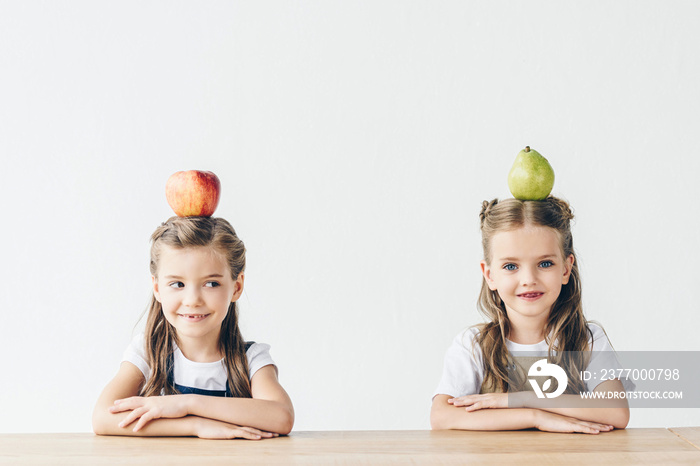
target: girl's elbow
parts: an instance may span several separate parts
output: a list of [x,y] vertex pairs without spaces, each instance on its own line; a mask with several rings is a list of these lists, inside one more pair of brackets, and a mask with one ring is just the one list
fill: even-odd
[[625,429],[629,422],[630,417],[630,413],[629,408],[623,408],[625,409],[620,409],[618,414],[615,420],[612,424],[616,429]]
[[92,416],[92,429],[95,434],[100,436],[113,435],[122,435],[121,431],[123,430],[117,425],[120,421],[117,415],[108,413],[107,408],[101,407],[96,407]]
[[93,421],[92,426],[93,433],[97,435],[105,435],[105,433],[101,426]]
[[106,435],[105,431],[106,431],[104,424],[102,421],[101,416],[98,415],[98,407],[96,407],[93,412],[92,417],[92,428],[93,432],[97,435]]
[[285,422],[282,424],[280,426],[277,433],[280,435],[287,435],[292,431],[293,425],[293,421],[289,422]]
[[289,407],[283,409],[279,424],[275,432],[282,435],[287,435],[292,431],[294,423],[294,415],[293,408]]
[[101,436],[106,435],[110,435],[111,433],[108,424],[106,420],[96,414],[93,414],[92,421],[92,428],[94,433]]
[[93,426],[93,431],[96,435],[100,436],[104,436],[111,435],[111,433],[106,429],[100,426],[99,427],[94,425]]
[[437,409],[432,408],[430,415],[430,424],[432,430],[445,430],[450,428],[445,421],[446,421],[445,416]]
[[281,427],[281,432],[278,432],[282,435],[286,435],[288,434],[292,431],[294,424],[294,418],[293,414],[290,414],[284,421]]

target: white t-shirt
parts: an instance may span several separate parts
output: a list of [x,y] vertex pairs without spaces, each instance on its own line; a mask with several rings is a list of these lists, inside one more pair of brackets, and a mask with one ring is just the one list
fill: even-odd
[[[186,358],[178,347],[174,345],[173,361],[174,363],[173,378],[176,385],[210,391],[226,391],[227,381],[227,371],[223,363],[223,359],[219,361],[203,363],[191,361]],[[150,376],[150,369],[146,361],[144,341],[144,335],[139,333],[124,352],[122,361],[128,361],[141,370],[147,382]],[[249,375],[251,379],[258,370],[267,365],[275,365],[269,353],[270,346],[263,343],[253,343],[248,349],[246,353],[249,369]]]
[[[481,348],[477,345],[474,352],[473,349],[475,336],[480,332],[478,328],[470,327],[456,336],[446,352],[442,377],[433,397],[440,394],[456,397],[480,393],[482,382],[484,378],[484,366]],[[593,324],[587,324],[592,333],[592,351],[591,360],[586,369],[593,372],[599,372],[601,368],[616,368],[615,364],[620,365],[614,357],[614,351],[606,335],[600,326]],[[525,345],[506,340],[507,350],[512,353],[527,352],[547,353],[548,345],[545,340],[535,344]],[[592,391],[601,382],[597,380],[590,380],[586,382],[588,391]]]

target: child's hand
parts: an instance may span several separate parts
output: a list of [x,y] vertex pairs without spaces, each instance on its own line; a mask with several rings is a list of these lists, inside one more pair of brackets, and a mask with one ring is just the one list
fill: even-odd
[[252,440],[259,440],[263,438],[269,438],[278,437],[278,434],[263,431],[250,427],[245,427],[227,423],[226,422],[205,418],[198,418],[196,426],[196,434],[199,438],[208,439],[229,439],[240,438]]
[[613,430],[613,426],[594,422],[586,421],[549,412],[540,410],[535,410],[535,428],[548,432],[566,432],[571,433],[576,432],[581,433],[596,434]]
[[490,393],[488,394],[476,394],[453,398],[447,400],[448,403],[458,407],[464,406],[467,412],[469,412],[487,408],[508,408],[508,393]]
[[112,413],[128,411],[132,411],[118,426],[122,428],[127,426],[138,419],[138,422],[132,431],[136,432],[145,426],[151,420],[162,418],[180,418],[188,415],[187,406],[185,402],[186,399],[184,395],[172,395],[168,396],[132,397],[115,401],[113,406],[108,410]]

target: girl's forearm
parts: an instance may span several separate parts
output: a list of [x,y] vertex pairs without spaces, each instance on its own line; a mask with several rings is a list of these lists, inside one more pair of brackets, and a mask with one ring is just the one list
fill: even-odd
[[551,400],[536,400],[526,404],[525,407],[539,409],[564,416],[574,417],[583,421],[598,422],[602,424],[609,424],[617,429],[624,429],[629,421],[630,416],[630,412],[629,408],[624,400],[583,400],[577,395],[561,395],[554,405]]
[[134,423],[124,427],[119,427],[120,422],[125,418],[127,413],[111,414],[105,408],[104,413],[93,415],[93,430],[98,435],[133,436],[145,437],[176,436],[197,436],[196,425],[198,420],[196,416],[188,416],[180,418],[166,419],[156,419],[149,422],[143,428],[136,432],[132,431],[136,424]]
[[526,408],[518,409],[485,409],[472,412],[468,412],[462,408],[447,405],[433,408],[431,412],[431,427],[435,430],[450,429],[496,431],[511,430],[521,430],[535,427],[535,410]]
[[294,421],[294,414],[291,408],[281,402],[249,398],[239,398],[217,397],[198,395],[187,395],[187,411],[191,415],[214,419],[233,424],[252,427],[268,432],[286,435],[291,431]]
[[625,429],[629,421],[629,408],[540,408],[542,410],[586,421],[594,422],[602,424],[611,425],[617,429]]
[[519,408],[533,408],[575,418],[582,420],[611,425],[619,429],[625,428],[629,420],[629,409],[626,401],[621,399],[583,399],[578,395],[561,395],[554,399],[540,399],[532,392],[523,392],[516,394],[518,401],[513,404]]

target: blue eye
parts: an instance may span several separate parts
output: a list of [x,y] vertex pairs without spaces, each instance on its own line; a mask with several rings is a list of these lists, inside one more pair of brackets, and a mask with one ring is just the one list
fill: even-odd
[[215,281],[210,281],[205,284],[206,287],[217,287],[221,284]]
[[179,282],[174,282],[169,284],[170,287],[175,288],[182,288],[184,287],[184,283],[177,281]]
[[553,266],[554,265],[552,261],[547,260],[540,263],[540,267],[544,268],[548,268]]
[[517,266],[514,264],[510,263],[503,265],[503,269],[507,270],[508,271],[513,271],[517,270]]

